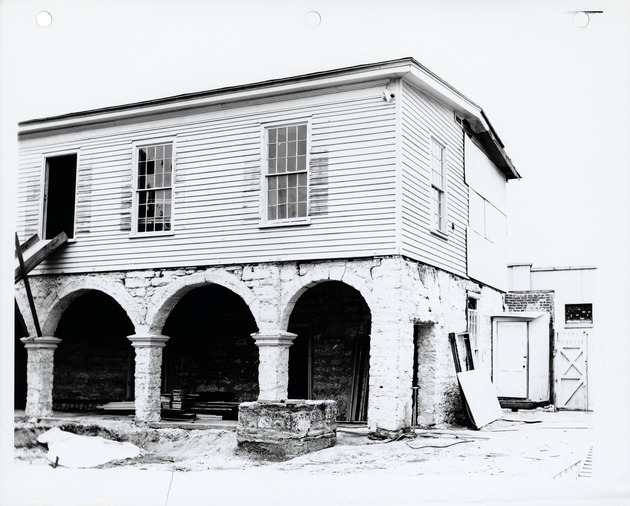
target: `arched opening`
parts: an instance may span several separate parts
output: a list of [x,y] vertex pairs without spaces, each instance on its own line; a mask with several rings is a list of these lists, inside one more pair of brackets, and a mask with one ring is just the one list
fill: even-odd
[[74,410],[89,410],[100,404],[115,401],[132,400],[134,396],[133,386],[134,362],[133,348],[127,337],[134,333],[134,326],[126,313],[113,298],[100,291],[90,290],[74,300],[66,309],[60,319],[54,335],[62,340],[54,353],[53,409],[61,411]]
[[330,399],[338,401],[338,419],[352,421],[366,421],[367,415],[371,314],[366,302],[357,290],[344,283],[336,281],[326,281],[308,289],[298,300],[291,314],[288,331],[298,334],[289,352],[289,397],[300,399]]
[[27,351],[20,339],[29,335],[27,327],[16,300],[14,314],[15,314],[14,325],[14,409],[24,409],[26,404],[27,388]]
[[257,325],[249,308],[242,298],[225,287],[215,284],[209,284],[192,290],[182,297],[167,318],[162,333],[171,337],[164,349],[162,376],[163,391],[170,393],[177,390],[198,394],[200,400],[240,402],[256,400],[258,393],[258,349],[251,334],[257,331]]

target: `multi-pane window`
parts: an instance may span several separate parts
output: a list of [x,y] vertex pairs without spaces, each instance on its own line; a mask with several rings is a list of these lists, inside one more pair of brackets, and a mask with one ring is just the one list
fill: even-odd
[[271,127],[266,129],[267,157],[266,164],[266,213],[268,221],[302,218],[307,217],[308,189],[307,144],[307,124],[296,124],[287,126]]
[[592,324],[593,322],[592,304],[588,303],[582,304],[565,304],[565,322],[568,324]]
[[475,366],[477,366],[478,356],[478,344],[479,326],[477,308],[477,298],[469,296],[467,302],[467,324],[470,341],[474,356]]
[[173,147],[171,143],[165,143],[137,147],[137,183],[136,187],[137,197],[136,203],[137,213],[136,229],[138,233],[167,231],[171,230],[172,190],[173,158]]
[[445,189],[446,168],[445,159],[445,147],[432,138],[431,147],[431,188],[432,210],[432,229],[445,232],[446,226]]

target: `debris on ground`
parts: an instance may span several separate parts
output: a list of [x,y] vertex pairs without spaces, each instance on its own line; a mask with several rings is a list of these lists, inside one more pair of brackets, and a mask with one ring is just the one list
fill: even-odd
[[74,468],[89,468],[98,466],[114,460],[121,460],[135,458],[140,455],[140,448],[128,442],[120,442],[108,440],[98,436],[86,436],[70,433],[54,427],[38,436],[37,441],[48,446],[47,458],[53,463],[54,467],[59,466]]

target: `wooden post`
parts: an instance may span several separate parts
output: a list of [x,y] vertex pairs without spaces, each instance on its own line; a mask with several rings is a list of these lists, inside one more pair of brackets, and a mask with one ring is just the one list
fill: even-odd
[[15,235],[16,253],[23,278],[26,292],[29,304],[32,314],[37,336],[42,338],[42,334],[38,319],[30,286],[24,261],[18,235],[17,236],[17,232]]

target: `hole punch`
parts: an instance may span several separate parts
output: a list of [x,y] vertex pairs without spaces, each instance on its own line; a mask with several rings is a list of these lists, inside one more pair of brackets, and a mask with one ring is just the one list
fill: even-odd
[[318,27],[321,23],[321,16],[318,12],[314,11],[311,11],[306,14],[305,20],[307,25],[313,28]]
[[37,15],[36,20],[37,24],[41,27],[45,28],[51,25],[53,20],[52,16],[49,12],[45,11],[42,11]]
[[584,28],[589,24],[590,20],[588,13],[584,12],[577,12],[574,16],[574,24],[579,28]]

